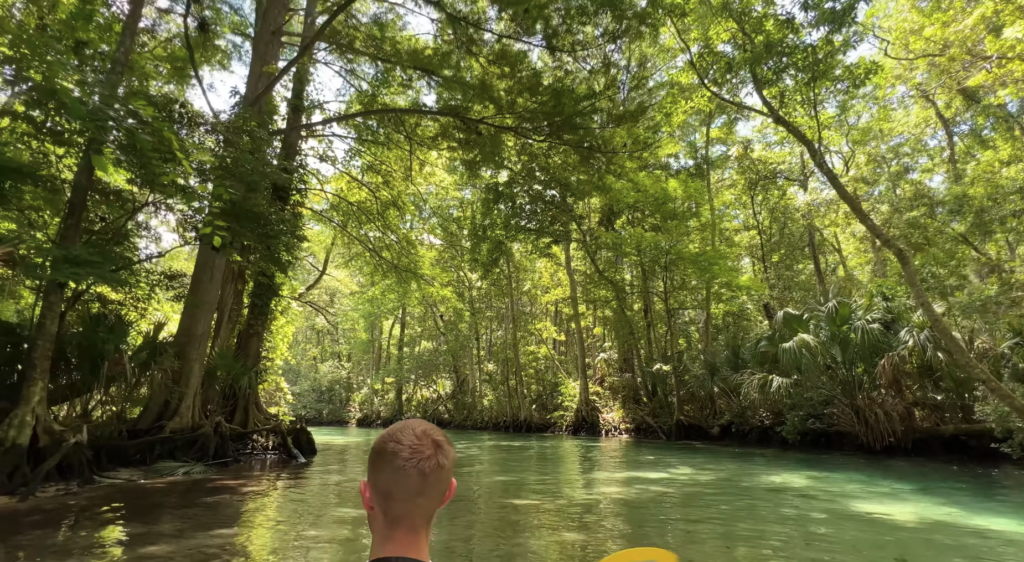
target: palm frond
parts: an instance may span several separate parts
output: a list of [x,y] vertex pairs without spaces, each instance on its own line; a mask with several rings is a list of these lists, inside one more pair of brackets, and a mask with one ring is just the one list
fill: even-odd
[[786,368],[799,369],[805,368],[808,364],[814,364],[820,355],[822,346],[820,341],[816,337],[809,333],[800,333],[788,341],[778,345],[777,352],[780,365]]
[[786,308],[777,313],[773,322],[773,328],[776,333],[793,335],[800,333],[808,333],[811,331],[809,315]]
[[741,394],[743,398],[754,403],[759,407],[781,403],[789,396],[797,380],[796,378],[782,377],[774,374],[750,371],[735,374],[735,379],[742,384]]

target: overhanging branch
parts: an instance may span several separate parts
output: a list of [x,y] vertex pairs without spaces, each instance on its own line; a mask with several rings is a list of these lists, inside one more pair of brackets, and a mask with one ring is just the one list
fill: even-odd
[[763,117],[769,117],[768,113],[728,97],[711,87],[696,65],[695,59],[691,48],[688,43],[683,37],[674,18],[670,17],[669,20],[671,24],[678,41],[684,46],[686,53],[688,62],[702,88],[719,100],[737,109],[753,113]]
[[356,0],[343,0],[328,16],[318,28],[314,34],[303,41],[296,55],[281,68],[275,75],[249,102],[249,107],[255,107],[267,96],[271,93],[278,83],[305,57],[309,55],[315,45],[331,25],[349,8],[354,4]]
[[184,42],[194,77],[199,87],[205,101],[211,113],[215,120],[219,118],[218,114],[214,108],[209,97],[199,72],[195,54],[191,41],[190,32],[190,25],[189,21],[191,13],[192,4],[192,0],[186,0],[185,9],[183,19]]
[[473,124],[504,132],[530,142],[555,145],[607,154],[632,154],[649,150],[649,146],[634,150],[624,150],[614,151],[604,150],[587,145],[576,145],[545,137],[539,137],[531,135],[516,127],[492,122],[485,119],[468,116],[449,111],[424,108],[379,108],[349,113],[318,121],[309,122],[299,125],[273,131],[271,135],[280,135],[297,130],[306,130],[368,118],[393,115],[405,115],[437,117],[459,120],[467,124]]

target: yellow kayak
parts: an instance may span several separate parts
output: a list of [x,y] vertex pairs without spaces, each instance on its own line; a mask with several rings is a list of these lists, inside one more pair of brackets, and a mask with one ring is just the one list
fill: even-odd
[[644,547],[642,548],[636,548],[620,551],[605,558],[600,562],[679,562],[678,556],[666,550],[657,548]]

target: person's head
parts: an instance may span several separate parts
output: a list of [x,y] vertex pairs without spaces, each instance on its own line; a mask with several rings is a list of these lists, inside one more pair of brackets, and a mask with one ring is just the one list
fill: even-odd
[[429,532],[435,513],[454,496],[457,487],[453,472],[456,456],[453,444],[441,429],[424,420],[411,419],[398,422],[385,430],[374,442],[368,458],[367,479],[361,482],[360,491],[372,533],[395,534]]

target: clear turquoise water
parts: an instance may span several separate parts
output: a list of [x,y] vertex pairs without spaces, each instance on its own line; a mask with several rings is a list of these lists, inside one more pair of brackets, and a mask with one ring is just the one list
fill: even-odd
[[[621,439],[585,439],[560,436],[451,432],[459,454],[459,495],[438,517],[432,554],[436,561],[541,561],[596,562],[611,552],[634,546],[657,546],[675,551],[683,562],[835,561],[840,562],[1024,562],[1024,474],[1012,467],[982,468],[918,461],[645,442]],[[370,540],[356,490],[375,430],[328,428],[315,430],[321,454],[307,466],[236,468],[208,477],[107,486],[0,508],[0,560],[362,561]]]

